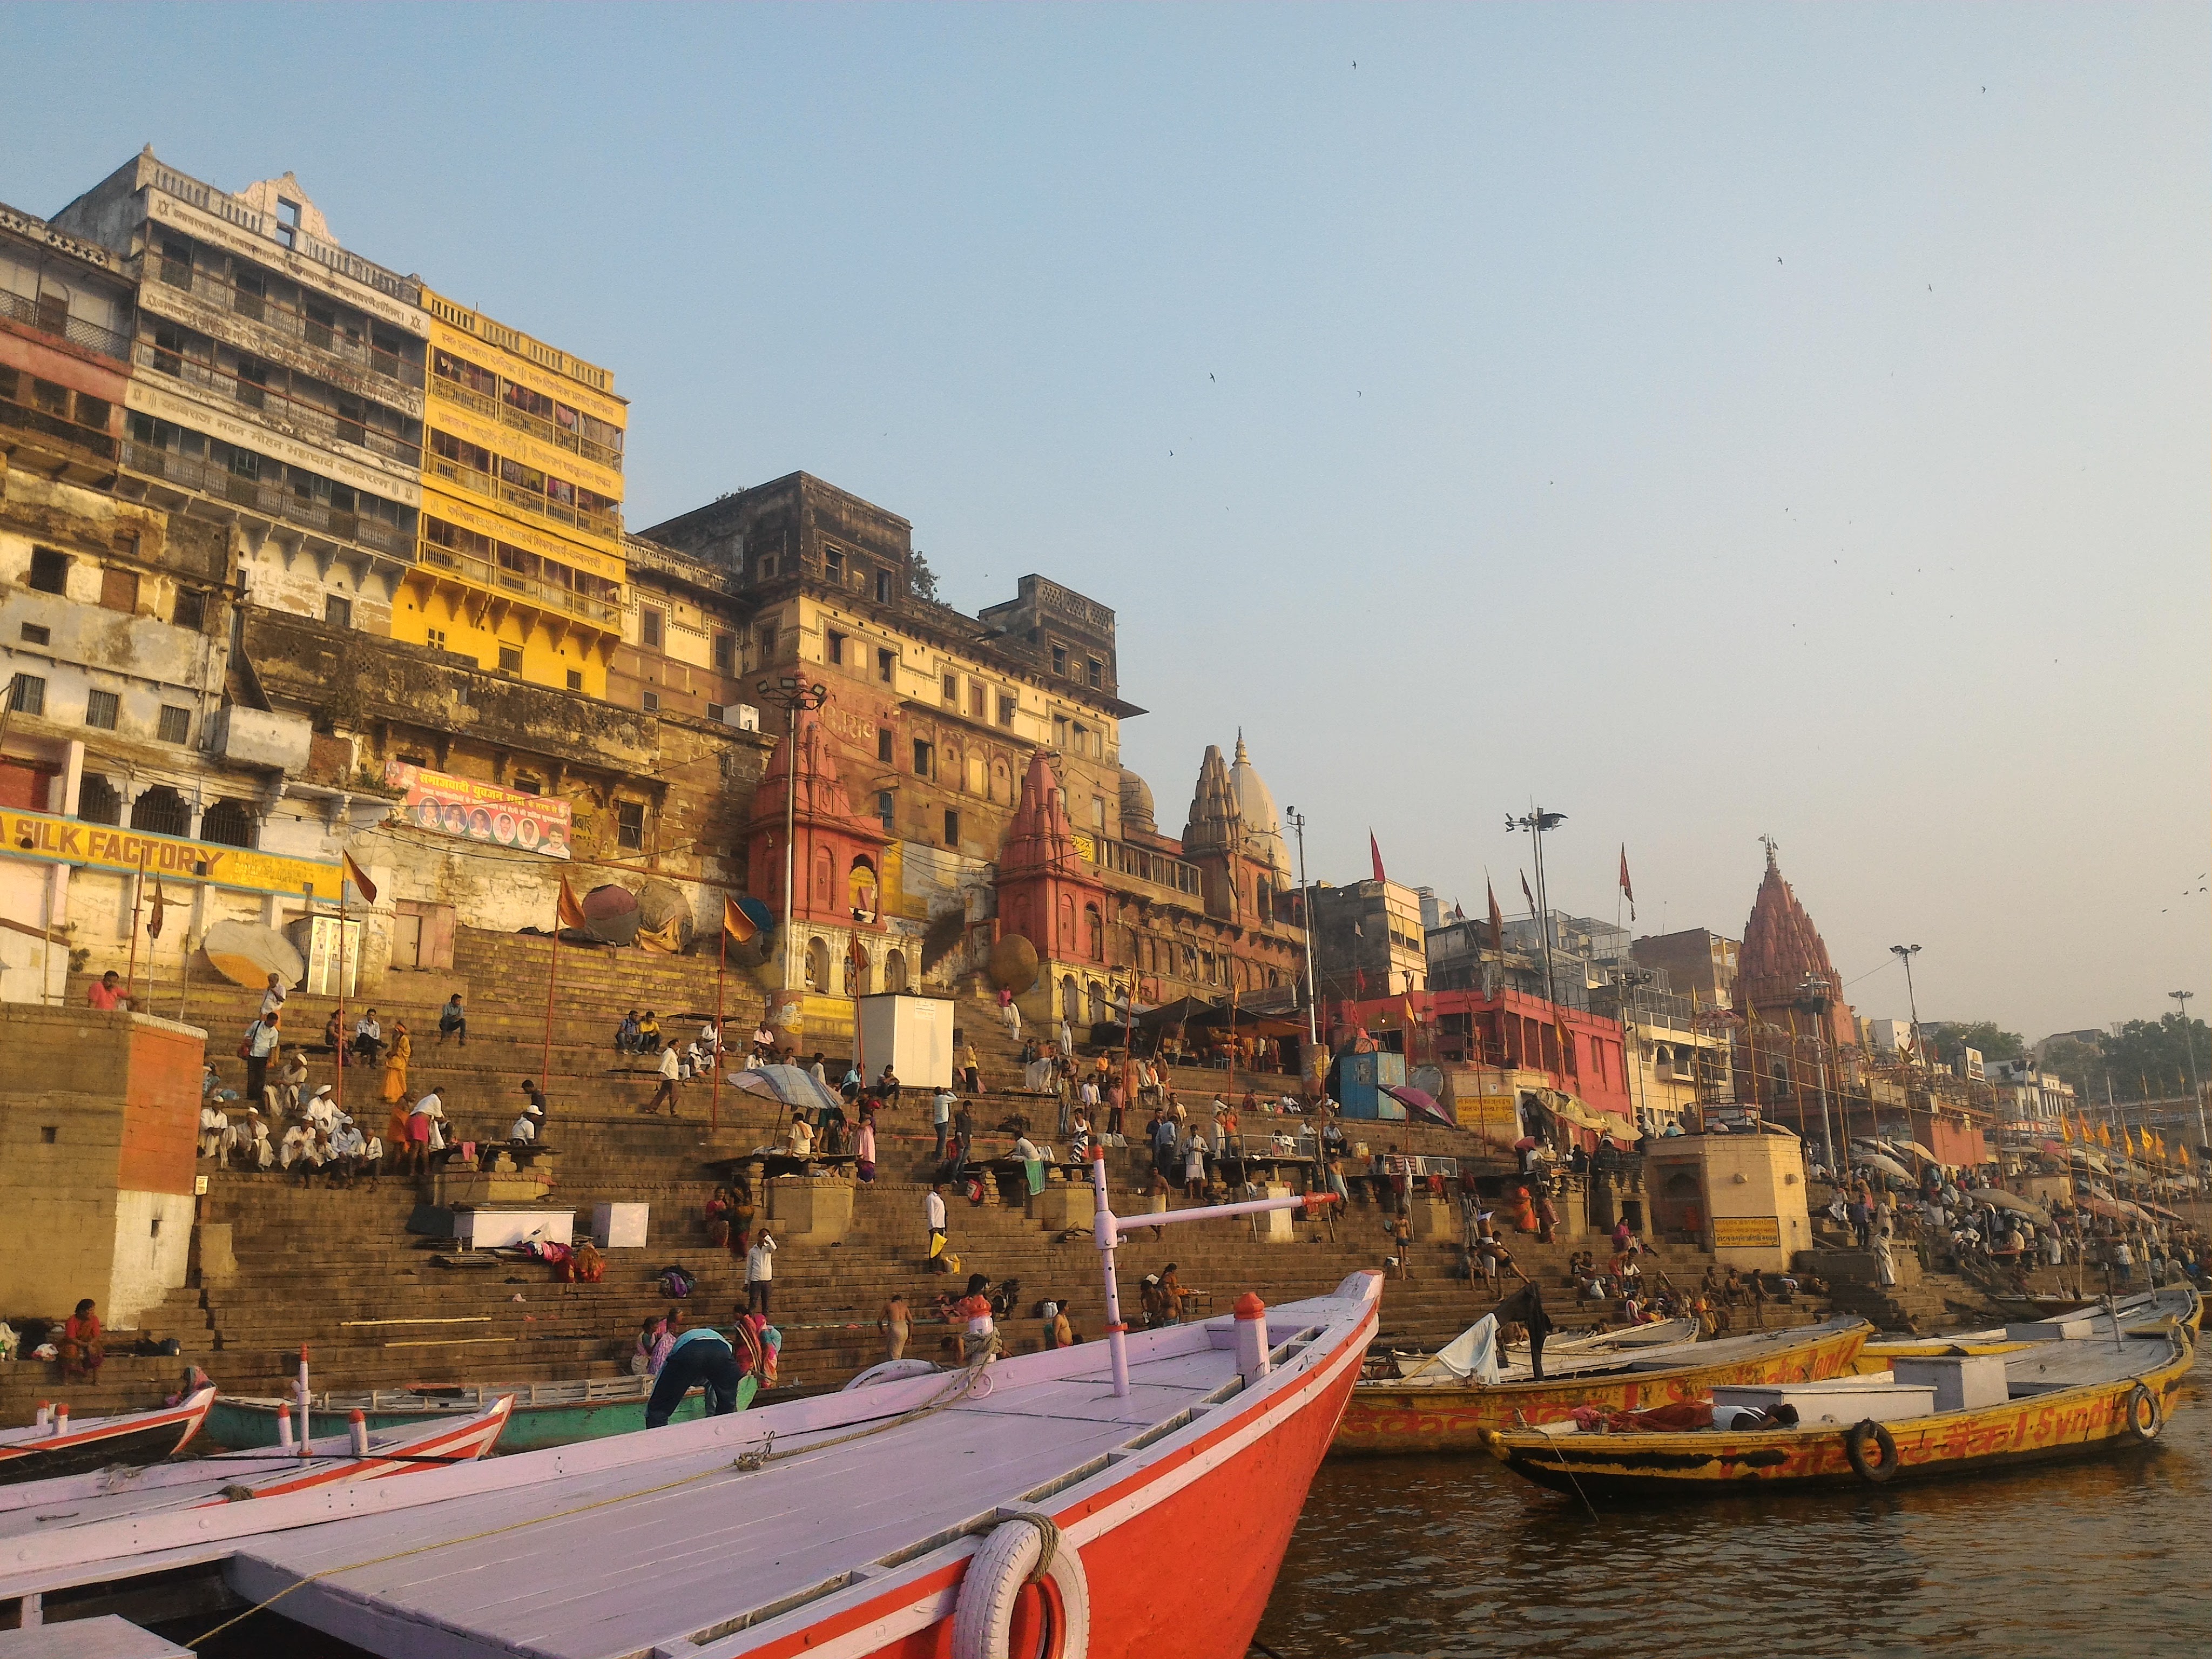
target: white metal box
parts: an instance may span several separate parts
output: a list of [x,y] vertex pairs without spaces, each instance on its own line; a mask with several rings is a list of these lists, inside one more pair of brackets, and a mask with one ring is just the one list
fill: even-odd
[[1784,1402],[1796,1409],[1801,1425],[1833,1424],[1851,1425],[1869,1419],[1881,1423],[1933,1414],[1936,1391],[1933,1384],[1912,1385],[1893,1381],[1889,1375],[1877,1374],[1806,1382],[1717,1387],[1711,1390],[1714,1406],[1750,1407],[1770,1412]]
[[644,1248],[647,1242],[649,1205],[643,1203],[600,1203],[594,1206],[592,1232],[594,1242],[602,1249]]
[[2002,1355],[1900,1357],[1893,1362],[1893,1373],[1899,1385],[1933,1385],[1937,1412],[1972,1411],[2004,1404],[2008,1399],[2008,1373]]
[[494,1249],[539,1240],[569,1244],[573,1242],[574,1212],[566,1210],[525,1211],[457,1209],[453,1212],[454,1239],[474,1249]]
[[899,993],[882,993],[857,998],[856,1062],[872,1083],[888,1064],[906,1090],[948,1088],[952,1081],[952,1024],[955,1004],[951,1000]]
[[2013,1342],[2033,1342],[2085,1340],[2091,1336],[2094,1330],[2093,1320],[2087,1317],[2069,1317],[2051,1321],[2008,1324],[2004,1328],[2005,1340]]

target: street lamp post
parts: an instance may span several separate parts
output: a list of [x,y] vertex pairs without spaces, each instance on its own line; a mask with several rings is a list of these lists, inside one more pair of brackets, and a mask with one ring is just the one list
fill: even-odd
[[775,681],[760,680],[756,690],[763,701],[784,710],[787,718],[787,785],[783,911],[783,962],[781,989],[790,990],[794,940],[793,924],[795,870],[794,852],[796,787],[799,769],[798,715],[801,711],[817,711],[826,704],[830,693],[821,683],[808,684],[794,676],[786,675]]
[[1893,945],[1890,950],[1904,964],[1908,983],[1908,997],[1911,1019],[1913,1053],[1915,1063],[1922,1063],[1921,1036],[1912,975],[1912,958],[1923,947],[1916,944],[1910,945]]
[[1304,837],[1306,818],[1292,805],[1285,815],[1294,831],[1298,848],[1299,872],[1310,1039],[1307,1063],[1310,1069],[1319,1049],[1318,1021],[1312,938],[1313,926],[1310,890],[1308,884]]
[[[1808,972],[1801,987],[1801,993],[1811,1008],[1815,1020],[1814,1036],[1824,1139],[1827,1145],[1828,1167],[1836,1168],[1835,1127],[1831,1123],[1826,1048],[1825,1040],[1826,1015],[1831,1000],[1831,988],[1826,979]],[[1844,1139],[1849,1141],[1848,1105],[1839,1097],[1835,1115],[1841,1120]],[[1878,1115],[1869,1102],[1870,1138],[1878,1140],[1881,1133]],[[1802,1105],[1799,1121],[1803,1127]]]
[[2208,1134],[2204,1095],[2194,1051],[2193,1035],[2190,1028],[2187,1012],[2187,1003],[2196,994],[2186,990],[2176,990],[2167,994],[2176,1001],[2183,1019],[2183,1034],[2188,1054],[2192,1091],[2199,1120],[2200,1139],[2200,1164],[2202,1160],[2202,1149],[2212,1146],[2212,1134]]
[[[1536,896],[1547,999],[1552,1007],[1555,1031],[1559,1022],[1553,972],[1548,902],[1541,836],[1565,821],[1566,814],[1534,807],[1529,812],[1517,818],[1509,816],[1505,823],[1509,831],[1525,830],[1532,836],[1536,879]],[[1563,1078],[1566,1055],[1561,1053],[1561,1070]]]

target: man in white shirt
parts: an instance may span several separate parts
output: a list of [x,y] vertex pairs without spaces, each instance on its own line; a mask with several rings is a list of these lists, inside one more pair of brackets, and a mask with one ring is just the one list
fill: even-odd
[[747,1312],[766,1318],[769,1315],[774,1268],[773,1255],[779,1247],[767,1227],[759,1228],[755,1241],[746,1255]]
[[804,1116],[794,1114],[789,1133],[791,1152],[794,1157],[804,1158],[811,1157],[813,1150],[813,1131],[811,1126]]
[[659,1081],[655,1093],[642,1109],[648,1115],[654,1114],[665,1102],[672,1119],[680,1116],[677,1108],[676,1088],[682,1070],[678,1053],[672,1043],[661,1049],[658,1068]]
[[248,1169],[268,1170],[275,1161],[275,1149],[270,1139],[268,1125],[257,1109],[249,1106],[245,1123],[234,1125],[226,1134],[225,1157],[227,1160],[234,1155],[242,1155]]
[[943,1272],[947,1270],[943,1261],[947,1239],[947,1214],[940,1183],[933,1183],[925,1197],[925,1215],[928,1235],[928,1261],[932,1271]]
[[265,1019],[268,1015],[281,1009],[288,994],[281,975],[272,971],[267,977],[266,990],[258,1011],[259,1016]]
[[201,1158],[214,1158],[220,1157],[229,1127],[228,1115],[211,1103],[203,1105],[199,1116],[198,1154]]
[[280,1145],[278,1157],[280,1169],[289,1170],[295,1162],[306,1159],[312,1165],[319,1165],[322,1159],[317,1152],[314,1132],[304,1122],[295,1122],[286,1132]]
[[534,1101],[526,1101],[523,1109],[511,1127],[509,1135],[510,1141],[525,1144],[534,1143],[537,1138],[540,1112]]
[[441,1097],[434,1091],[416,1100],[410,1114],[408,1123],[409,1139],[402,1164],[419,1173],[427,1172],[429,1152],[438,1133],[437,1126],[444,1118]]
[[337,1120],[337,1111],[331,1085],[322,1085],[317,1089],[304,1108],[301,1115],[305,1122],[319,1132],[327,1133],[334,1127]]
[[948,1086],[939,1090],[933,1097],[932,1117],[936,1139],[933,1157],[941,1161],[945,1153],[950,1123],[956,1103],[956,1097]]

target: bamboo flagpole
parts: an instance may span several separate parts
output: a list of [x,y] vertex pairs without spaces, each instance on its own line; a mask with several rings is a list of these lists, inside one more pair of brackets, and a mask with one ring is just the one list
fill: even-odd
[[346,889],[349,884],[360,891],[366,905],[374,906],[378,890],[348,851],[342,854],[337,931],[337,990],[338,1030],[334,1060],[333,1109],[341,1116],[344,1111],[344,1079],[346,1045],[345,1003],[348,986],[346,939]]
[[135,978],[140,921],[148,859],[150,850],[150,844],[142,844],[142,853],[134,890],[133,914],[130,955],[126,975],[125,1004],[125,1007],[135,1007]]
[[714,1078],[710,1095],[710,1129],[719,1128],[719,1094],[727,1045],[725,1029],[725,985],[727,949],[730,942],[748,943],[757,935],[757,927],[729,895],[725,894],[720,935],[718,943],[718,972],[715,1015],[716,1051],[710,1058],[714,1066]]
[[586,919],[563,872],[560,877],[556,902],[556,918],[550,948],[546,1012],[541,1055],[540,1092],[550,1094],[550,1056],[561,931],[563,927],[585,928]]

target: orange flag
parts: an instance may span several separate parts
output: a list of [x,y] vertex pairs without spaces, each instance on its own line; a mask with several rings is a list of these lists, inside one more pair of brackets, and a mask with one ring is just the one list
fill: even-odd
[[726,895],[722,925],[724,932],[732,942],[742,944],[749,942],[757,936],[757,927],[750,916],[742,909],[732,897]]
[[342,880],[350,882],[361,895],[364,902],[372,906],[376,902],[377,889],[349,852],[342,854]]
[[556,906],[557,927],[581,930],[587,927],[586,918],[569,884],[564,872],[560,878]]

